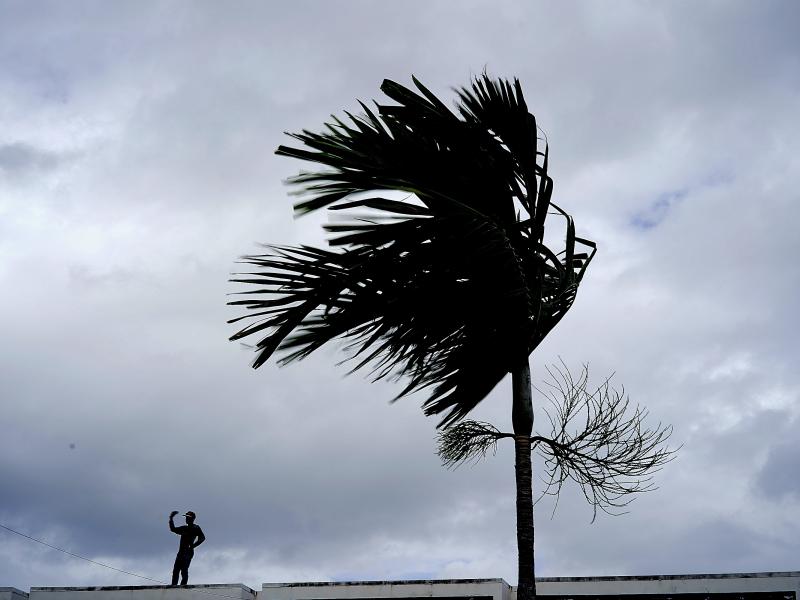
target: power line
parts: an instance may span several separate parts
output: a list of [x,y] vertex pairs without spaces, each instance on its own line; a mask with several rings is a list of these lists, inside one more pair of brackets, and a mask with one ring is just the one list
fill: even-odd
[[119,572],[136,577],[157,583],[164,583],[157,580],[143,576],[96,561],[55,546],[38,539],[15,530],[0,523],[0,527],[11,532],[35,542],[39,543],[53,549],[97,565]]
[[[162,585],[170,585],[165,582],[112,566],[83,556],[53,545],[41,540],[26,534],[0,523],[1,528],[27,539],[84,561],[119,572]],[[211,592],[206,590],[194,589],[194,592],[237,600],[243,600],[239,597]]]

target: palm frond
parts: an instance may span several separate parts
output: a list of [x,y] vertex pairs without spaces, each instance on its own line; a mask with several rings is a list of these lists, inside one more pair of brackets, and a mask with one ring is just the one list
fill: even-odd
[[[440,425],[453,424],[475,407],[508,372],[515,356],[532,351],[571,307],[578,285],[595,251],[593,242],[576,237],[571,217],[551,203],[552,181],[547,173],[547,149],[541,147],[535,118],[528,111],[519,82],[495,81],[484,75],[459,92],[458,112],[451,111],[415,78],[417,92],[387,79],[380,88],[395,104],[377,104],[375,112],[362,103],[363,114],[332,119],[319,134],[308,130],[288,134],[303,147],[280,146],[276,153],[317,164],[318,169],[302,172],[290,180],[300,191],[297,215],[328,207],[345,218],[326,226],[331,248],[268,248],[266,254],[244,257],[242,263],[255,268],[234,276],[233,281],[256,289],[242,290],[231,304],[246,308],[247,314],[231,320],[248,322],[231,339],[260,335],[254,368],[279,351],[282,363],[300,359],[330,341],[342,341],[355,369],[370,368],[375,378],[400,377],[408,382],[398,397],[427,388],[425,414],[444,414]],[[543,245],[544,220],[551,207],[565,218],[565,248],[554,251]],[[405,200],[387,193],[405,192]],[[582,245],[591,252],[575,252]]]

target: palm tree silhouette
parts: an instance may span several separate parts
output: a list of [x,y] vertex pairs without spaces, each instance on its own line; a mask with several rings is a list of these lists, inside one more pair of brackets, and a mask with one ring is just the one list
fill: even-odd
[[[529,356],[572,306],[579,284],[595,252],[595,243],[576,237],[572,217],[550,201],[554,184],[548,173],[548,151],[518,81],[492,80],[486,73],[458,92],[457,112],[452,111],[414,77],[417,92],[386,79],[380,89],[397,104],[376,105],[376,112],[362,103],[363,115],[347,114],[347,122],[334,117],[321,133],[306,131],[290,134],[303,148],[279,146],[277,154],[316,163],[322,167],[289,179],[305,196],[294,208],[299,215],[324,208],[341,212],[343,219],[327,225],[330,248],[271,246],[265,254],[244,257],[243,262],[256,268],[231,280],[254,286],[229,304],[246,307],[245,324],[231,339],[260,335],[254,369],[280,350],[282,364],[303,358],[329,341],[341,339],[355,370],[367,367],[376,379],[395,376],[407,382],[397,398],[425,389],[424,414],[442,416],[438,426],[445,429],[459,422],[510,372],[512,376],[513,401],[512,420],[516,450],[517,532],[519,567],[518,599],[527,600],[535,596],[533,542],[534,534],[530,455],[533,415]],[[564,246],[551,249],[543,239],[548,215],[563,218]]]

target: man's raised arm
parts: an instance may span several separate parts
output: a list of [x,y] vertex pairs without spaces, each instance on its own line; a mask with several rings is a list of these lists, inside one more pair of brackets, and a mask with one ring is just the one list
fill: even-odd
[[171,531],[175,533],[179,533],[176,529],[173,522],[174,516],[178,514],[178,511],[173,511],[170,513],[169,520],[169,525],[170,531]]

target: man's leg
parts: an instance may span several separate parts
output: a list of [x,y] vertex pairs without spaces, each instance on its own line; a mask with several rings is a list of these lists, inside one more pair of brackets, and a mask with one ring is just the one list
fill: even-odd
[[176,586],[178,582],[178,575],[181,568],[181,556],[179,552],[176,556],[172,574],[172,581],[171,585]]
[[193,557],[193,552],[183,555],[183,561],[181,567],[181,585],[184,586],[188,584],[188,571],[191,561]]

